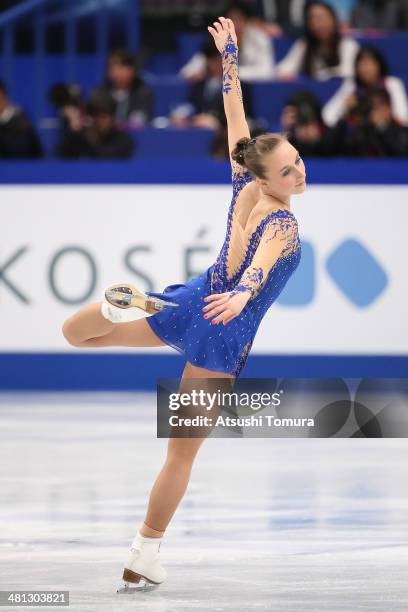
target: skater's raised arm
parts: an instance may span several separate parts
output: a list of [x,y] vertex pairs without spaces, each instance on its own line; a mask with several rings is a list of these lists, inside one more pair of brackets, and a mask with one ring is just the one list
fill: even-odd
[[[237,38],[232,20],[220,16],[218,21],[213,22],[214,27],[208,27],[209,32],[212,34],[216,45],[221,54],[223,70],[223,92],[224,108],[227,120],[229,153],[231,153],[239,139],[245,137],[250,138],[250,133],[245,114],[243,103],[241,86],[238,73],[238,51]],[[231,164],[235,164],[231,158]]]

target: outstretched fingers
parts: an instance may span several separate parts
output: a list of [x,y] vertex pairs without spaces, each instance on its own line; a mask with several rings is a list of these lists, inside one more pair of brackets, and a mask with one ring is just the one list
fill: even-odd
[[203,312],[206,313],[205,319],[207,316],[211,316],[215,313],[220,311],[224,306],[223,305],[228,301],[228,297],[224,297],[216,300],[213,300],[211,304],[209,304],[202,308]]
[[230,24],[232,24],[232,21],[222,16],[220,16],[219,19],[220,22],[224,30],[230,30]]
[[222,53],[230,37],[232,37],[233,42],[237,45],[237,38],[232,20],[226,18],[221,16],[209,26],[207,28],[209,32],[213,37],[213,38],[218,50]]
[[209,25],[207,29],[213,34],[214,33],[222,34],[223,30],[228,31],[230,30],[230,24],[232,24],[232,21],[222,16],[220,16],[218,21],[214,21],[213,24],[214,27],[210,26]]
[[228,18],[221,17],[219,18],[223,26],[223,28],[231,34],[234,39],[236,35],[234,24],[232,20]]
[[220,35],[221,31],[222,33],[223,27],[219,21],[214,21],[213,24],[215,27],[215,28]]
[[219,303],[221,304],[216,303],[216,305],[210,306],[208,311],[205,312],[204,317],[204,318],[208,318],[213,316],[221,311],[225,309],[225,307],[224,303]]
[[225,296],[225,294],[223,293],[213,293],[215,294],[211,294],[204,297],[203,300],[207,302],[211,301],[215,299],[218,299]]
[[211,322],[213,324],[218,323],[222,321],[227,318],[230,319],[232,314],[234,317],[234,314],[226,304],[229,300],[230,292],[226,292],[228,293],[214,294],[205,297],[204,301],[211,302],[201,309],[206,313],[202,316],[206,319],[209,319],[210,317],[214,317],[214,315],[218,315],[217,317],[212,319]]

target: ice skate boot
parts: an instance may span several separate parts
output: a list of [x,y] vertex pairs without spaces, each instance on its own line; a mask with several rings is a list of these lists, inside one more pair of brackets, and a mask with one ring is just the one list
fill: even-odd
[[139,530],[133,542],[124,567],[123,576],[124,585],[116,591],[119,593],[130,593],[136,591],[143,591],[155,589],[167,578],[167,572],[161,565],[159,553],[162,538],[147,538],[141,535]]
[[148,295],[129,283],[119,283],[111,285],[104,290],[104,299],[102,303],[101,310],[104,317],[114,323],[127,322],[151,316],[167,307],[177,307],[179,304],[166,301],[156,297]]

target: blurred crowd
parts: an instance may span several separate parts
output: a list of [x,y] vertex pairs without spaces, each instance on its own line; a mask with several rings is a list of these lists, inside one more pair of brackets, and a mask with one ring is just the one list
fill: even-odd
[[[313,0],[243,0],[229,3],[222,14],[232,19],[237,32],[239,48],[239,70],[247,118],[254,136],[270,129],[254,110],[251,97],[251,82],[256,81],[293,80],[303,76],[320,82],[335,77],[341,79],[339,88],[323,106],[318,97],[309,89],[299,88],[289,97],[280,112],[280,128],[304,156],[353,156],[376,157],[408,155],[408,101],[404,81],[390,73],[385,58],[375,45],[359,45],[352,35],[356,28],[393,30],[408,27],[408,0],[348,0],[324,2]],[[141,60],[125,50],[114,50],[108,58],[105,81],[85,98],[77,85],[59,82],[50,89],[49,98],[57,113],[59,126],[56,154],[62,158],[129,158],[137,153],[137,139],[129,131],[159,124],[154,116],[154,91],[146,81]],[[222,94],[222,65],[219,53],[211,39],[180,69],[179,77],[188,82],[188,99],[176,106],[160,125],[209,128],[215,130],[210,152],[217,158],[228,158],[226,126]],[[27,114],[10,100],[4,83],[0,83],[0,157],[40,157],[44,155],[40,140]],[[292,36],[296,39],[281,62],[275,61],[274,38],[283,34]]]

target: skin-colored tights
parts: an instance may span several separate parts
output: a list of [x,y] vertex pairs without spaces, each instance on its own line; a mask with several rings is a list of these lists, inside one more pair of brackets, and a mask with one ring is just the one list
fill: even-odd
[[[200,447],[211,431],[211,428],[204,428],[196,433],[203,437],[169,437],[167,454],[165,462],[155,481],[150,494],[145,521],[140,528],[141,534],[147,537],[159,537],[163,535],[185,492],[188,484],[194,460]],[[157,347],[166,345],[153,331],[145,319],[122,323],[113,323],[104,318],[101,313],[101,301],[84,306],[65,321],[62,330],[63,334],[71,345],[85,348],[115,346]],[[211,387],[211,379],[217,386],[217,378],[229,379],[226,383],[230,391],[232,375],[195,366],[187,361],[181,378],[179,392],[187,392],[199,388],[209,391]],[[188,416],[197,415],[197,410],[190,409]],[[213,412],[212,417],[218,416]]]

